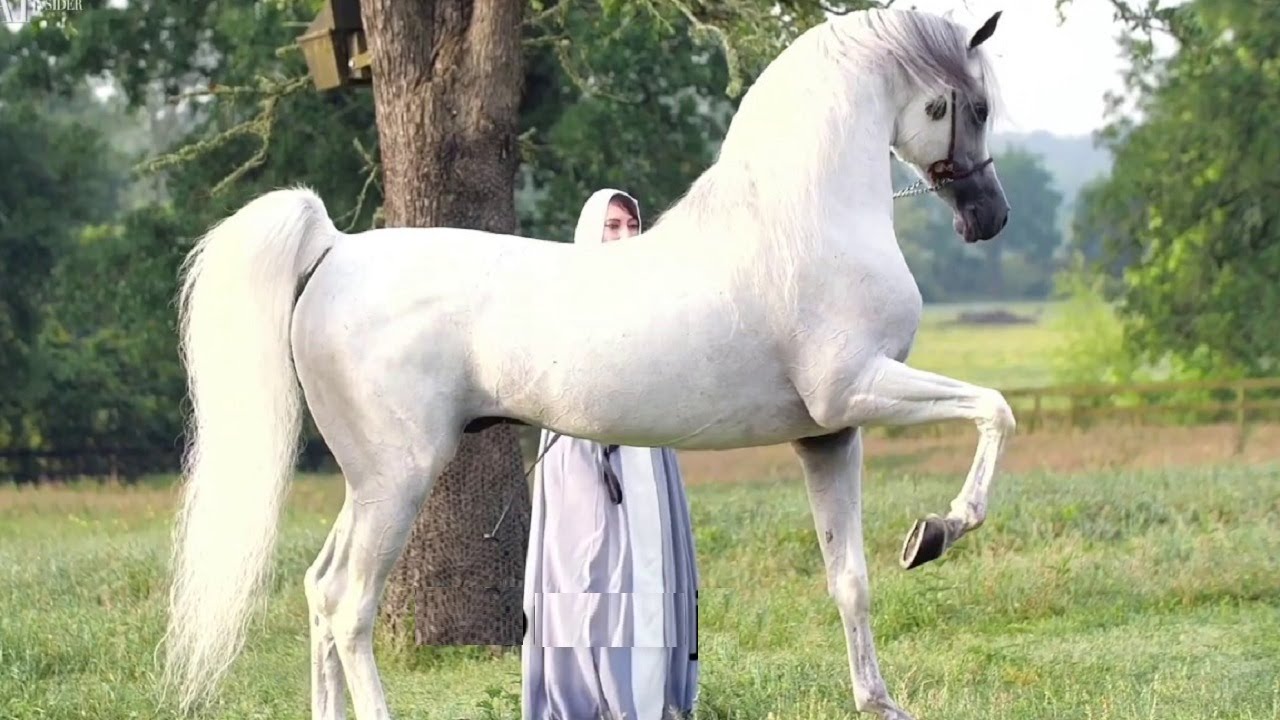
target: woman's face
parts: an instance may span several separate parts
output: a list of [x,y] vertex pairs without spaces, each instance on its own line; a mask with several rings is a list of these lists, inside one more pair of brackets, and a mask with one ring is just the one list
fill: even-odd
[[602,238],[603,242],[610,242],[639,234],[639,220],[633,216],[627,206],[620,201],[615,199],[608,206]]

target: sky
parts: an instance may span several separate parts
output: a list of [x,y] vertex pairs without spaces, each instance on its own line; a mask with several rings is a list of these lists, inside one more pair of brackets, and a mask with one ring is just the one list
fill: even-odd
[[1001,92],[1003,113],[996,118],[996,132],[1027,132],[1042,130],[1061,135],[1082,135],[1104,126],[1104,92],[1121,89],[1120,74],[1124,67],[1115,38],[1123,27],[1113,19],[1110,0],[1073,0],[1065,10],[1066,20],[1059,24],[1053,0],[898,0],[895,6],[943,14],[950,12],[951,18],[976,30],[994,11],[1003,10],[994,35],[984,45],[992,58]]

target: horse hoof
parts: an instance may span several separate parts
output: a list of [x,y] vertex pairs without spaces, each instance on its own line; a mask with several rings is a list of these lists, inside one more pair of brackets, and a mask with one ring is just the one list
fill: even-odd
[[931,515],[922,520],[918,519],[904,541],[900,563],[904,569],[911,569],[933,560],[941,556],[946,546],[946,526],[943,519],[935,515]]

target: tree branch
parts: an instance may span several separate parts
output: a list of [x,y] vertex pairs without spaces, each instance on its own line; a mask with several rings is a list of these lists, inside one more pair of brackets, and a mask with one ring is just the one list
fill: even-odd
[[724,53],[729,78],[725,93],[731,97],[737,97],[742,88],[741,66],[737,51],[726,32],[717,25],[702,22],[688,7],[682,0],[666,0],[674,5],[688,21],[691,27],[694,40],[710,35],[715,38]]
[[279,103],[282,99],[299,91],[312,81],[306,75],[283,80],[271,80],[260,76],[257,87],[212,85],[202,90],[187,92],[173,98],[175,103],[185,98],[208,96],[225,96],[236,97],[250,95],[261,96],[259,112],[253,117],[218,133],[141,163],[136,169],[143,173],[154,173],[165,168],[193,160],[225,144],[234,138],[245,135],[258,136],[260,144],[254,154],[215,185],[210,191],[211,196],[218,194],[265,161],[275,123]]
[[[382,191],[381,184],[378,179],[381,174],[381,164],[375,160],[372,153],[363,146],[358,138],[353,138],[353,144],[356,151],[364,161],[363,173],[365,178],[356,200],[354,207],[336,220],[340,220],[350,217],[352,221],[342,230],[349,233],[353,230],[363,208],[370,187],[376,184],[380,195]],[[371,221],[370,228],[376,227],[380,213],[376,210]]]

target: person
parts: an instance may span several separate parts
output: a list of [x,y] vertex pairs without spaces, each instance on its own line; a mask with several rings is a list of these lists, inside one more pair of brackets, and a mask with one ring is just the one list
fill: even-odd
[[[604,445],[594,441],[558,435],[543,429],[538,446],[541,457],[534,474],[531,525],[524,589],[526,633],[522,650],[522,719],[530,720],[673,720],[690,716],[697,694],[697,572],[689,509],[677,460],[673,449]],[[575,234],[575,243],[621,242],[640,233],[639,202],[623,191],[606,188],[593,194],[582,209]]]

